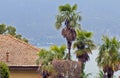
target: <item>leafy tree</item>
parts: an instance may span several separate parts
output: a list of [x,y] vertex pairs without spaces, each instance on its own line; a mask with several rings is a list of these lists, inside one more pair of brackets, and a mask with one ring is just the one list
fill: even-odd
[[27,43],[29,42],[28,39],[24,38],[22,38],[23,41]]
[[9,68],[8,67],[5,63],[1,62],[0,63],[0,78],[9,78]]
[[4,34],[6,31],[6,25],[4,24],[0,24],[0,34]]
[[7,26],[4,24],[0,24],[0,34],[9,34],[19,39],[24,41],[24,42],[28,43],[28,40],[27,39],[22,37],[22,35],[18,34],[16,34],[16,28],[12,26]]
[[22,37],[22,35],[18,34],[16,34],[15,37],[21,40],[22,40],[27,43],[29,42],[28,39]]
[[18,34],[17,33],[15,37],[17,38],[20,39],[22,38],[22,35]]
[[38,54],[39,57],[36,62],[38,63],[36,64],[40,64],[40,69],[38,70],[43,71],[41,73],[43,77],[44,78],[48,78],[50,71],[51,73],[53,69],[51,69],[51,64],[49,63],[53,60],[53,56],[52,52],[48,51],[44,49],[41,49],[39,53]]
[[54,59],[63,59],[64,58],[65,50],[66,49],[65,45],[62,45],[59,47],[55,45],[51,46],[50,50],[41,49],[39,53],[38,54],[39,58],[37,59],[36,63],[40,65],[40,69],[38,69],[43,71],[41,72],[43,77],[44,78],[48,78],[52,71],[53,73],[54,71],[54,69],[51,63],[53,60]]
[[6,29],[7,33],[13,36],[17,35],[16,34],[16,28],[12,26],[8,26]]
[[66,46],[65,45],[61,45],[59,48],[57,45],[54,45],[50,47],[50,49],[54,54],[54,59],[60,59],[58,60],[63,59],[64,59],[65,55]]
[[102,38],[103,42],[99,49],[99,53],[97,58],[96,59],[98,66],[103,69],[104,75],[107,75],[108,78],[113,78],[114,73],[117,69],[119,67],[117,67],[120,61],[120,51],[119,53],[120,47],[120,41],[117,40],[116,37],[110,38],[107,36],[103,36]]
[[[77,37],[75,42],[73,46],[74,49],[76,49],[75,53],[77,58],[78,58],[78,61],[80,61],[82,65],[82,74],[83,74],[84,74],[84,70],[86,61],[90,60],[89,59],[89,55],[87,54],[91,54],[93,49],[97,48],[96,47],[94,43],[91,38],[92,38],[92,33],[90,32],[88,32],[84,30],[76,30],[77,33]],[[84,77],[80,77],[83,78],[84,78]],[[82,76],[84,75],[82,75],[80,75]]]
[[59,13],[56,17],[56,24],[55,22],[56,29],[60,29],[63,25],[64,23],[65,25],[66,26],[62,29],[62,33],[60,33],[64,36],[62,37],[65,37],[67,41],[68,55],[68,59],[70,60],[71,53],[70,53],[72,42],[73,41],[76,39],[76,33],[75,29],[76,27],[80,28],[80,24],[78,23],[81,19],[81,15],[80,17],[79,13],[76,12],[77,8],[77,4],[75,4],[72,6],[68,5],[70,4],[67,4],[59,6]]

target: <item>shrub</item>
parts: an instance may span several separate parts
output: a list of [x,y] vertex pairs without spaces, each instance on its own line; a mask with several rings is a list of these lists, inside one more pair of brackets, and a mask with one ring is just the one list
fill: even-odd
[[5,63],[1,62],[0,63],[0,75],[1,77],[0,78],[9,78],[9,69],[7,65]]

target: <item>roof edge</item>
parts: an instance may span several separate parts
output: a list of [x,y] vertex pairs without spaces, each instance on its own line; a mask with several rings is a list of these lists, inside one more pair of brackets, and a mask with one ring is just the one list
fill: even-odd
[[32,45],[21,40],[16,38],[13,36],[9,34],[1,34],[1,35],[9,37],[15,40],[16,41],[17,41],[25,45],[29,46],[34,49],[39,51],[40,49],[34,46],[32,46]]

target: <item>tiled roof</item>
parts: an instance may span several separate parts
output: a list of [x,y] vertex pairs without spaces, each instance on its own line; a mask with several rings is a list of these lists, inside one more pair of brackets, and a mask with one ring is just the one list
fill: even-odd
[[[8,66],[36,66],[37,52],[39,52],[40,49],[31,45],[20,40],[13,37],[14,36],[8,35],[0,35],[0,61],[4,62],[8,64]],[[9,53],[8,56],[8,63],[7,60],[7,54],[5,53]]]

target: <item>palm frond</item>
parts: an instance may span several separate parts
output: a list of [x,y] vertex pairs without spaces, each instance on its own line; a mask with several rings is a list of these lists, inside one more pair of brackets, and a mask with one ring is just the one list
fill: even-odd
[[76,50],[75,52],[76,56],[80,56],[85,53],[81,50]]
[[60,47],[60,51],[64,52],[66,49],[66,45],[61,45]]
[[53,58],[58,59],[63,59],[65,53],[66,47],[65,45],[61,45],[59,48],[57,45],[54,45],[50,47],[50,49],[54,54],[55,57]]
[[112,70],[110,71],[114,71],[118,69],[117,68],[116,66],[118,65],[118,58],[120,63],[119,55],[120,47],[119,46],[119,42],[115,37],[111,38],[107,37],[109,36],[104,36],[102,37],[103,43],[101,46],[100,45],[98,57],[96,59],[97,62],[99,67],[103,68],[105,70],[109,69],[108,68]]
[[68,4],[63,5],[59,6],[59,10],[60,12],[65,11],[71,11],[71,6]]
[[77,10],[77,4],[74,4],[72,7],[72,11]]
[[[67,4],[59,6],[59,13],[60,11],[59,15],[56,16],[56,20],[57,20],[55,25],[58,30],[62,24],[62,22],[63,24],[64,22],[67,27],[68,25],[73,28],[76,28],[77,26],[80,27],[79,24],[80,19],[81,21],[81,16],[79,15],[80,14],[75,12],[77,8],[77,4],[75,4],[72,6],[69,5],[71,4]],[[66,20],[67,20],[67,24],[66,25]]]

